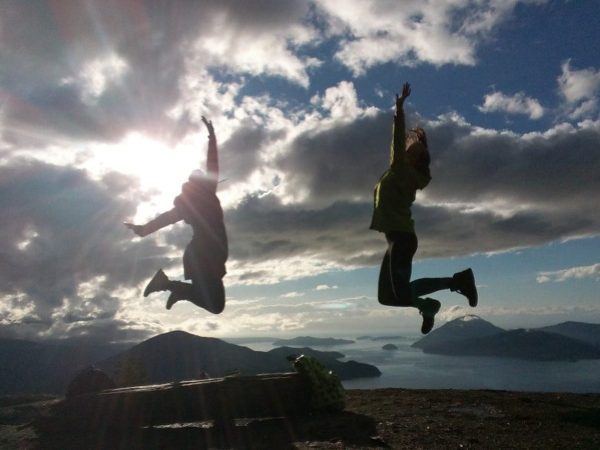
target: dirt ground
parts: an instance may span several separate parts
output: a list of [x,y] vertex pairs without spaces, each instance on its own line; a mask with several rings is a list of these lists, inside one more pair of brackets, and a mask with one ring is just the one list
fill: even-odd
[[559,394],[492,391],[382,389],[380,390],[347,390],[347,406],[344,412],[291,420],[277,418],[255,421],[237,421],[236,426],[216,429],[209,423],[180,424],[134,430],[98,430],[82,433],[56,426],[50,409],[58,400],[45,397],[2,399],[0,403],[0,448],[31,449],[183,449],[187,448],[296,449],[600,449],[600,394]]

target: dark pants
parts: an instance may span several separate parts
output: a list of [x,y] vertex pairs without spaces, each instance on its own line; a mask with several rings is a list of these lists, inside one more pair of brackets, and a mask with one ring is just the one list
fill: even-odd
[[202,245],[192,241],[186,248],[184,255],[184,270],[185,278],[191,280],[191,283],[176,281],[170,281],[169,289],[173,300],[187,300],[202,308],[214,314],[220,314],[225,308],[225,292],[222,279],[225,273],[225,263],[219,252],[206,245]]
[[382,262],[379,276],[378,299],[381,304],[392,306],[415,306],[414,300],[422,296],[441,290],[450,289],[452,278],[421,278],[411,282],[412,268],[412,261],[418,246],[417,236],[413,233],[407,232],[387,232],[386,236],[388,247]]

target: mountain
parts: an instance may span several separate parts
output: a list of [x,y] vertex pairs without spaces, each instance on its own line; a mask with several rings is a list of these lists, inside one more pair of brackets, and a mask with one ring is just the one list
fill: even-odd
[[520,329],[506,331],[496,327],[482,319],[468,316],[447,323],[413,345],[421,349],[426,353],[450,355],[506,357],[539,360],[563,360],[600,359],[600,349],[586,342],[555,333],[548,332],[537,329]]
[[296,346],[303,346],[307,347],[318,346],[326,346],[345,345],[354,343],[354,340],[349,340],[333,338],[319,338],[308,336],[301,336],[296,338],[288,339],[278,339],[273,342],[273,345]]
[[215,378],[235,372],[247,375],[276,372],[287,372],[293,370],[291,363],[285,358],[289,355],[305,353],[315,357],[324,365],[343,379],[381,375],[375,366],[361,363],[336,361],[344,355],[337,352],[320,352],[309,349],[285,348],[274,349],[268,352],[255,351],[248,348],[228,343],[219,339],[197,336],[181,331],[175,331],[150,338],[127,351],[97,363],[97,366],[118,380],[125,368],[137,368],[140,377],[147,383],[162,383],[180,380],[197,378],[205,374]]
[[104,344],[82,340],[58,340],[46,342],[35,342],[23,340],[5,339],[0,339],[0,394],[29,393],[63,393],[68,383],[79,370],[111,355],[124,350],[132,344]]
[[446,348],[447,346],[466,339],[473,339],[491,336],[506,331],[486,321],[475,315],[467,315],[451,321],[430,333],[412,345],[414,347],[423,349],[424,351],[434,353],[428,350],[435,348],[440,347]]
[[554,333],[582,341],[600,348],[600,324],[596,324],[568,321],[556,325],[538,328],[538,330],[548,332]]

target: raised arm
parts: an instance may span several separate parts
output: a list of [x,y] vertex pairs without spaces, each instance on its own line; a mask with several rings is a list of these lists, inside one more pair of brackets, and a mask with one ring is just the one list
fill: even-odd
[[403,107],[404,102],[411,92],[410,83],[404,83],[401,95],[396,94],[396,109],[394,117],[394,123],[393,138],[390,153],[390,166],[394,166],[404,160],[405,156],[404,154],[405,150],[405,119]]
[[209,139],[207,152],[206,165],[206,171],[207,175],[211,181],[214,181],[215,191],[219,176],[219,169],[218,154],[217,143],[213,125],[211,121],[207,120],[203,115],[202,120],[206,126],[209,134]]

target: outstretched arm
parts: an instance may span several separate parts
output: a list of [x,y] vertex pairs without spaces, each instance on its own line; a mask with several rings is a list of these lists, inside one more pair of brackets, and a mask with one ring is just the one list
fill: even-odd
[[212,121],[207,120],[203,115],[202,120],[206,126],[209,134],[209,139],[207,152],[206,165],[206,171],[208,176],[210,180],[214,182],[215,190],[216,192],[216,186],[218,182],[219,172],[218,152],[217,145],[216,137],[213,126]]
[[180,214],[175,207],[173,209],[161,214],[154,219],[143,225],[138,225],[126,222],[123,224],[128,228],[132,230],[137,236],[143,237],[148,235],[158,230],[167,226],[175,223],[182,219]]
[[400,158],[404,159],[405,145],[405,120],[403,106],[405,100],[411,93],[410,83],[404,83],[401,95],[396,94],[396,109],[394,117],[394,127],[390,158],[390,165],[393,166],[400,161]]

